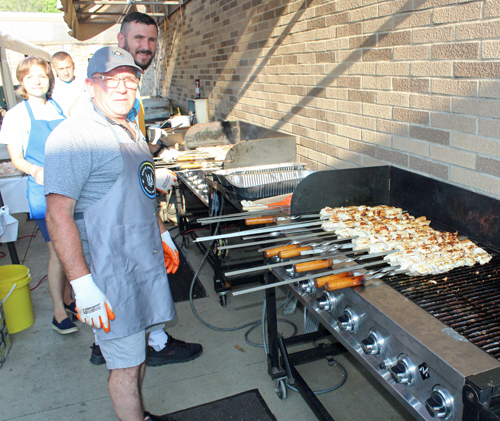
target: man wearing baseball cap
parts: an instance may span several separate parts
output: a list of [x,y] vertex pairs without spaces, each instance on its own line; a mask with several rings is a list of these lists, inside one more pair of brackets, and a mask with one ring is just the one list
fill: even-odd
[[117,416],[122,421],[136,421],[160,419],[144,411],[142,403],[141,386],[145,371],[147,330],[174,318],[176,314],[166,274],[177,270],[178,253],[167,231],[156,215],[156,200],[154,163],[140,130],[126,118],[134,102],[139,81],[136,75],[143,70],[137,66],[129,53],[119,47],[105,47],[97,51],[88,63],[86,89],[92,98],[92,106],[63,122],[50,136],[46,144],[45,173],[44,183],[47,200],[47,222],[53,243],[75,293],[77,312],[80,320],[95,328],[103,355],[110,370],[109,385],[110,396]]

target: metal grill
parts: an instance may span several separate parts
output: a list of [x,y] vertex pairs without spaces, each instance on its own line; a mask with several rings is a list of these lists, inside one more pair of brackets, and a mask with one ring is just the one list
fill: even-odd
[[477,265],[470,268],[458,268],[444,274],[413,277],[402,275],[382,279],[389,285],[410,300],[496,359],[500,360],[500,313],[498,309],[500,302],[500,256],[495,256],[490,262],[482,266]]

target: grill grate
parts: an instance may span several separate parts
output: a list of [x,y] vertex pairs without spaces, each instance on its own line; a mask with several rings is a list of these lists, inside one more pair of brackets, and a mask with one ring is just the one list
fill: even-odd
[[383,278],[384,282],[461,335],[496,359],[500,360],[500,313],[498,309],[500,302],[500,256],[494,256],[490,262],[484,265],[464,268],[458,268],[444,274],[413,277],[405,275],[399,275]]

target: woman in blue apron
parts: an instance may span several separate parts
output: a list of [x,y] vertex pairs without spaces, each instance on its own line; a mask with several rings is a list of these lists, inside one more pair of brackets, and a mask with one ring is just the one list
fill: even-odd
[[25,100],[7,112],[3,120],[0,135],[0,143],[7,143],[12,163],[16,168],[28,174],[27,189],[27,194],[30,210],[30,217],[35,220],[48,246],[50,255],[48,267],[48,283],[54,306],[54,317],[52,323],[52,328],[62,334],[72,333],[78,330],[77,326],[68,318],[67,311],[75,314],[75,304],[71,296],[71,289],[50,239],[45,219],[46,205],[43,184],[43,173],[45,146],[46,141],[51,132],[66,118],[60,106],[54,101],[50,97],[54,84],[54,78],[49,63],[37,57],[31,56],[22,60],[17,67],[16,76],[21,85],[17,93],[22,96]]

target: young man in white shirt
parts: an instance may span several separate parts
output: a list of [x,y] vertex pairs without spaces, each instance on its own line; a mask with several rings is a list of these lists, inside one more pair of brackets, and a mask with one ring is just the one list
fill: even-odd
[[70,108],[85,90],[85,80],[86,79],[74,76],[75,66],[71,56],[67,53],[63,51],[59,51],[53,55],[51,61],[52,67],[57,76],[53,92],[52,97],[62,108],[66,117],[68,117]]

